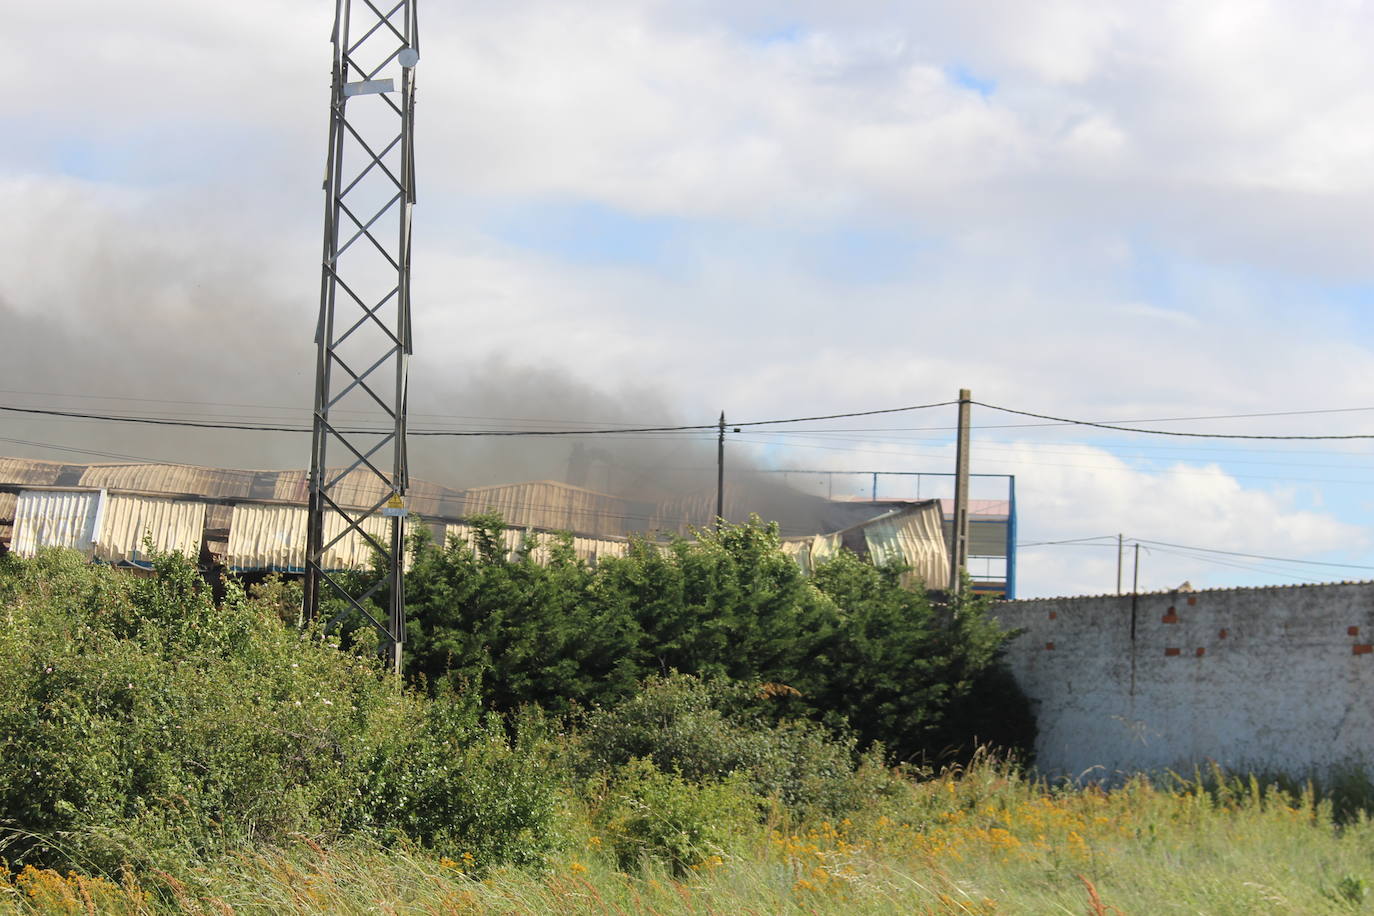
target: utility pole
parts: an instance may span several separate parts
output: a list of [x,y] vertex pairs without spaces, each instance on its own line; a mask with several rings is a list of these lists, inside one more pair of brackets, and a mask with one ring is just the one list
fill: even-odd
[[1118,548],[1116,578],[1116,592],[1119,596],[1122,592],[1122,585],[1123,541],[1124,535],[1119,533],[1118,536]]
[[724,411],[722,410],[719,418],[717,480],[717,494],[715,520],[715,529],[720,530],[724,522],[724,468],[726,420]]
[[1134,564],[1133,587],[1133,594],[1139,595],[1139,570],[1140,544],[1137,542],[1134,546]]
[[[393,0],[380,6],[336,0],[328,150],[324,186],[326,196],[310,477],[303,617],[307,623],[317,621],[325,594],[340,600],[341,607],[325,625],[328,630],[350,611],[358,612],[381,633],[391,669],[399,674],[405,630],[403,564],[407,486],[406,425],[408,358],[412,351],[410,309],[411,213],[415,201],[413,133],[415,70],[419,55],[416,0]],[[374,550],[384,574],[369,589],[356,588],[331,568],[330,549],[347,537],[360,537]],[[390,605],[383,621],[374,616],[368,600],[386,587]],[[357,506],[361,483],[382,496],[370,505]],[[345,465],[328,467],[331,445]],[[342,429],[331,417],[337,411],[350,418]]]
[[954,513],[950,551],[950,593],[957,596],[962,588],[962,572],[967,567],[968,549],[969,451],[971,392],[962,388],[959,392],[958,427]]

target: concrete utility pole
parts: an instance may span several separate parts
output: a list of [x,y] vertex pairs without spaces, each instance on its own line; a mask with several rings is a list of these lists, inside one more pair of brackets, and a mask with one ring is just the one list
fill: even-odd
[[958,426],[954,512],[950,550],[950,593],[957,596],[962,588],[962,574],[967,565],[969,532],[968,523],[970,410],[971,392],[962,388],[959,393]]
[[[308,623],[319,618],[322,597],[329,595],[340,600],[340,608],[325,625],[332,628],[350,610],[361,614],[382,635],[392,670],[399,673],[405,632],[403,564],[407,485],[406,424],[408,358],[412,351],[410,317],[411,211],[415,201],[413,134],[415,70],[419,55],[415,0],[392,0],[380,7],[368,1],[336,0],[328,150],[324,187],[326,197],[309,495],[303,616]],[[371,588],[359,589],[331,569],[330,552],[341,540],[359,536],[374,550],[384,573]],[[367,599],[387,588],[389,609],[384,621],[374,616]],[[383,494],[372,505],[357,506],[360,489]],[[343,465],[331,469],[328,463],[331,444]],[[331,417],[342,410],[348,419],[338,426]]]
[[1140,549],[1140,544],[1137,542],[1134,546],[1134,564],[1133,587],[1133,594],[1139,594],[1139,571]]
[[1123,543],[1124,535],[1119,533],[1118,538],[1117,570],[1116,573],[1116,592],[1119,596],[1122,592],[1122,585]]
[[724,466],[726,421],[723,409],[719,417],[717,494],[715,518],[715,526],[718,531],[724,524]]

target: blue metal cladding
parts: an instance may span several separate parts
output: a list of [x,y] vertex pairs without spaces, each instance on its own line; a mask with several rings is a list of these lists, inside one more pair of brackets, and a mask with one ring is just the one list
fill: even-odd
[[1014,600],[1016,596],[1017,526],[1017,513],[1015,479],[1015,475],[1008,475],[1008,511],[1006,535],[1005,599]]

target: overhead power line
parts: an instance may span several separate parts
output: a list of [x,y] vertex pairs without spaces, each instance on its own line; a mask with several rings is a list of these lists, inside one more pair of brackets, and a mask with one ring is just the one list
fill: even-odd
[[1366,570],[1374,570],[1374,566],[1287,558],[1262,555],[1177,544],[1146,539],[1136,539],[1139,543],[1221,555],[1305,565]]
[[[1219,433],[1160,430],[1119,425],[1093,421],[1079,420],[1004,407],[979,401],[972,401],[976,405],[1006,413],[1050,421],[1061,424],[1091,427],[1124,432],[1177,437],[1262,440],[1374,440],[1374,434],[1304,435],[1276,435]],[[1348,410],[1363,410],[1367,408],[1352,408]],[[1256,414],[1250,416],[1264,416],[1267,414]]]
[[[1374,571],[1374,566],[1324,561],[1279,557],[1173,543],[1141,538],[1128,538],[1123,543],[1127,546],[1138,544],[1161,548],[1175,548],[1171,553],[1178,550],[1246,559],[1312,566]],[[1048,546],[1118,547],[1116,535],[1095,536],[1062,540],[1018,543],[1017,549]]]
[[[104,414],[8,405],[0,405],[0,410],[34,415],[165,426],[246,431],[305,433],[313,432],[310,427],[233,423],[160,417]],[[418,436],[474,437],[511,436],[567,436],[706,431],[717,429],[717,424],[709,424],[558,430],[410,430],[407,435]],[[935,403],[837,414],[728,423],[732,428],[807,422],[913,411],[948,406],[958,402],[947,401]],[[386,430],[345,430],[354,433],[385,432]]]
[[[1121,422],[1151,422],[1241,418],[1368,411],[1374,408],[1341,408],[1244,414],[1164,418],[1154,421],[1122,421],[1114,423],[1073,419],[974,401],[979,406],[1005,413],[1029,417],[1053,423],[1159,436],[1199,438],[1283,441],[1374,440],[1374,434],[1334,434],[1300,435],[1248,434],[1164,430],[1121,425]],[[100,413],[0,404],[0,411],[68,419],[81,419],[186,428],[293,433],[310,433],[310,426],[270,423],[227,422],[220,420]],[[636,426],[572,429],[411,429],[408,435],[420,437],[552,437],[701,432],[716,431],[718,424],[709,423],[649,426]],[[727,424],[734,428],[757,427],[910,412],[954,405],[956,400],[925,404],[821,415],[733,422]],[[384,433],[385,430],[339,428],[340,432],[352,434]]]

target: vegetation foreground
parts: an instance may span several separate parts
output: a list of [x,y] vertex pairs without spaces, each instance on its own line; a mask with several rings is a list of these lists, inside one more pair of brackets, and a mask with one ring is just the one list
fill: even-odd
[[985,761],[960,774],[904,783],[879,804],[838,822],[772,823],[744,832],[681,873],[652,858],[628,872],[619,866],[610,836],[593,831],[585,812],[563,811],[563,846],[540,869],[505,867],[474,873],[470,857],[440,857],[420,850],[349,843],[326,849],[303,837],[288,847],[244,852],[152,874],[96,877],[28,867],[0,886],[0,905],[12,912],[105,913],[661,913],[774,914],[793,913],[1342,914],[1364,911],[1374,864],[1374,827],[1362,816],[1341,828],[1333,824],[1328,803],[1260,792],[1258,785],[1231,792],[1180,786],[1169,792],[1137,780],[1116,791],[1052,791]]
[[[994,662],[1003,636],[973,605],[943,611],[895,585],[895,575],[844,557],[813,583],[798,579],[766,528],[745,525],[704,544],[587,569],[569,561],[546,570],[453,545],[417,545],[422,664],[409,687],[384,674],[363,631],[328,640],[284,620],[299,599],[278,582],[248,594],[233,583],[217,602],[191,562],[163,556],[153,576],[129,576],[59,551],[26,561],[0,556],[0,912],[113,913],[1351,913],[1366,907],[1374,866],[1369,784],[1355,779],[1337,795],[1213,773],[1153,783],[1140,777],[1110,790],[1050,786],[987,754],[937,770],[908,761],[940,740],[965,748],[975,707],[998,709],[1008,685]],[[529,634],[532,616],[573,625],[540,641]],[[593,670],[623,652],[633,670]],[[863,703],[841,694],[848,677],[864,687]],[[825,657],[826,671],[806,671],[806,660]],[[652,667],[652,648],[675,659]],[[710,630],[724,620],[736,638]]]

